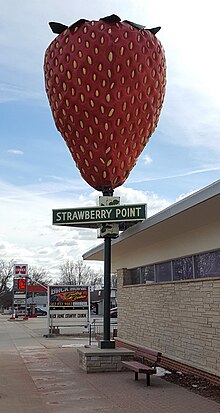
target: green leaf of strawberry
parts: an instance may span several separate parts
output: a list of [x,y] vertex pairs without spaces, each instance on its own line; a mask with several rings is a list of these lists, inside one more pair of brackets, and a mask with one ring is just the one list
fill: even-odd
[[164,51],[159,40],[154,35],[160,28],[148,29],[127,21],[121,22],[118,16],[113,15],[96,21],[89,21],[82,19],[68,27],[58,23],[50,23],[52,30],[59,34],[46,50],[44,66],[46,90],[56,125],[66,142],[83,178],[95,189],[104,191],[122,185],[125,181],[157,125],[165,93],[166,75],[166,69]]

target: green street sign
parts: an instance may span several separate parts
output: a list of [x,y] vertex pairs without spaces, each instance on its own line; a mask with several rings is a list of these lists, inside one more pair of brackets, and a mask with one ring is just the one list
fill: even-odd
[[96,228],[100,226],[99,224],[112,222],[116,223],[134,221],[143,221],[146,217],[146,204],[131,204],[129,205],[119,205],[113,206],[81,208],[61,209],[62,210],[54,209],[53,212],[53,225],[59,225],[76,226],[85,227]]

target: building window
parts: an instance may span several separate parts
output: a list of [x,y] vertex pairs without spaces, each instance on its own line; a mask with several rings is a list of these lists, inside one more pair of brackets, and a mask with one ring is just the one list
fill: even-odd
[[156,264],[155,268],[156,274],[156,281],[158,282],[171,281],[171,261],[167,261],[162,263]]
[[195,277],[198,278],[208,277],[215,276],[219,276],[220,274],[220,250],[216,251],[201,254],[195,255],[194,259],[195,265]]
[[146,265],[148,266],[141,267],[141,282],[142,284],[150,282],[153,282],[155,280],[154,275],[154,265]]
[[173,260],[173,280],[176,281],[181,280],[185,280],[193,278],[193,260],[192,256],[188,257],[185,257]]
[[124,274],[123,285],[144,284],[150,282],[159,282],[174,281],[187,280],[195,278],[213,277],[220,276],[220,250],[217,250],[185,257],[183,257],[161,263],[157,263],[135,268],[126,270],[128,271]]
[[140,267],[136,268],[135,268],[131,270],[131,275],[130,273],[131,279],[131,284],[139,284],[141,283],[140,278]]
[[124,270],[123,277],[123,285],[129,285],[131,284],[130,280],[131,282],[130,270],[126,270],[126,273]]
[[126,285],[140,284],[141,283],[141,279],[140,275],[141,269],[140,267],[136,267],[138,268],[128,269],[127,271],[125,275],[124,274],[123,284]]

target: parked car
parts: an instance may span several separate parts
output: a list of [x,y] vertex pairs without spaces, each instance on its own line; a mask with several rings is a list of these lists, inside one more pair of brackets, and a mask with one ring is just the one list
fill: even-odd
[[110,310],[110,317],[113,318],[117,318],[117,312],[118,308],[116,307],[112,308]]
[[35,314],[38,316],[47,316],[47,311],[44,310],[40,308],[36,307],[35,310]]

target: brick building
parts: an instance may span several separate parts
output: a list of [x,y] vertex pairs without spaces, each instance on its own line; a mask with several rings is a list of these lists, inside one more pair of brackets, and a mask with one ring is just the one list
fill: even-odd
[[[116,239],[112,241],[112,269],[118,273],[118,332],[117,345],[131,347],[144,346],[161,351],[163,355],[162,363],[164,367],[180,368],[184,371],[191,371],[196,368],[203,374],[214,375],[220,378],[220,180],[197,192],[144,221],[129,228]],[[95,260],[103,260],[103,244],[84,254],[84,259]]]

